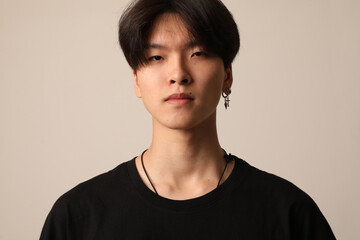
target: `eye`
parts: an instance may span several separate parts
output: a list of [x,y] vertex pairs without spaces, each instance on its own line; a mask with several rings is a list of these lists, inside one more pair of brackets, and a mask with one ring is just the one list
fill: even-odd
[[149,61],[159,61],[163,59],[161,56],[153,56],[149,58]]
[[192,57],[196,56],[197,57],[204,56],[207,54],[204,52],[198,51],[200,52],[196,52],[192,54]]

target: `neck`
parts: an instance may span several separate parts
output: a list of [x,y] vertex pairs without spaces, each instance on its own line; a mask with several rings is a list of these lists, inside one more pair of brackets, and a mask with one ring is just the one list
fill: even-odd
[[[220,177],[225,165],[224,153],[220,146],[217,135],[216,126],[216,117],[214,113],[214,117],[193,129],[183,130],[167,128],[153,120],[153,136],[152,143],[148,150],[144,155],[144,164],[151,180],[159,194],[166,197],[174,199],[185,199],[200,196],[214,189],[217,185]],[[137,165],[141,176],[143,180],[150,189],[152,189],[144,173],[139,158]],[[224,180],[229,173],[228,171],[225,175]]]
[[[201,172],[205,165],[218,165],[219,159],[224,155],[219,143],[217,134],[215,116],[207,121],[195,128],[186,130],[172,129],[167,128],[155,121],[153,123],[153,136],[152,143],[148,151],[148,164],[152,164],[157,167],[158,170],[165,169],[167,174],[171,174],[173,177],[180,176],[182,177],[195,172]],[[222,166],[223,162],[219,164]]]
[[153,120],[153,137],[151,145],[148,150],[144,153],[143,158],[144,165],[150,179],[150,181],[146,175],[143,169],[140,156],[136,160],[136,165],[140,176],[149,189],[154,190],[150,182],[154,185],[159,195],[167,198],[179,200],[188,199],[201,196],[215,189],[218,185],[225,181],[232,171],[234,164],[230,163],[226,169],[220,183],[219,180],[226,165],[226,161],[224,158],[224,153],[220,146],[217,135],[216,128],[216,113],[201,124],[197,125],[193,128],[185,130],[173,129],[167,127]]

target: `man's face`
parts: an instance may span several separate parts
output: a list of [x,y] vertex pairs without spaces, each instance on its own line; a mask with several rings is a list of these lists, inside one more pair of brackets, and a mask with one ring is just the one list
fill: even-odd
[[182,129],[187,130],[210,121],[215,121],[216,113],[216,107],[220,98],[222,91],[231,87],[232,81],[232,75],[231,66],[225,69],[224,64],[221,58],[207,51],[200,45],[192,40],[187,30],[178,16],[171,14],[163,14],[156,19],[151,30],[148,41],[149,48],[146,50],[145,55],[149,63],[139,68],[136,73],[134,71],[134,79],[136,95],[142,99],[145,106],[152,116],[154,126],[159,126],[174,129]]

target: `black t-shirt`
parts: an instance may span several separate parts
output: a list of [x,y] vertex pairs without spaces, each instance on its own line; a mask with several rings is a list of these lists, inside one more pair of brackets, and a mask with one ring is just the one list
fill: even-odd
[[112,170],[80,184],[59,198],[54,205],[47,218],[41,234],[40,240],[86,240],[118,240],[129,239],[133,240],[146,239],[188,240],[197,239],[224,239],[228,240],[237,239],[247,240],[286,239],[302,239],[316,240],[335,239],[331,229],[326,220],[313,200],[305,193],[291,183],[283,179],[255,168],[235,156],[235,166],[230,176],[224,183],[214,190],[200,197],[188,200],[170,200],[157,195],[148,188],[142,181],[137,171],[134,159],[121,164]]

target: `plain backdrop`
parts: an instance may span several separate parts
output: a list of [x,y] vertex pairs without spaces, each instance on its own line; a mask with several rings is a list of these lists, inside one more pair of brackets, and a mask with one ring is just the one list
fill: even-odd
[[[0,214],[0,240],[38,239],[47,214],[58,197],[79,183],[106,171],[138,155],[149,146],[151,139],[151,118],[134,92],[131,72],[117,43],[117,23],[128,0],[0,0]],[[360,66],[360,0],[304,0],[300,1],[278,0],[226,0],[225,3],[232,12],[240,30],[241,42],[240,52],[233,65],[234,81],[229,109],[225,111],[221,98],[218,110],[218,128],[221,145],[229,152],[242,158],[254,166],[288,179],[312,196],[326,217],[338,239],[360,239],[359,217],[360,213]]]

